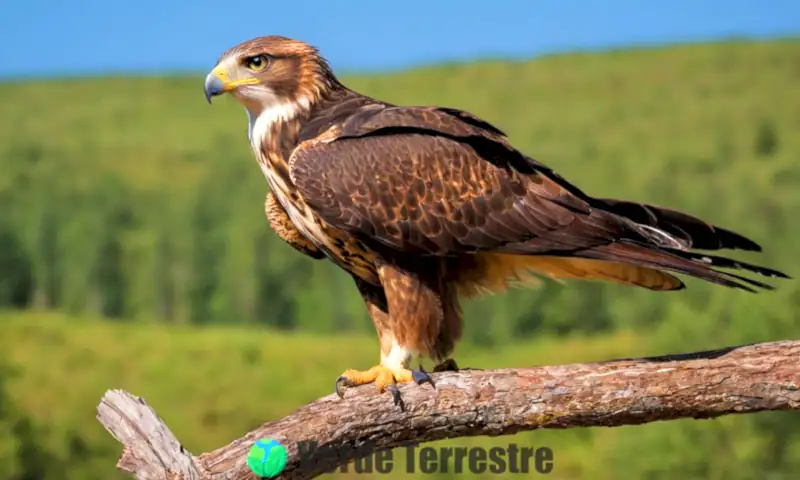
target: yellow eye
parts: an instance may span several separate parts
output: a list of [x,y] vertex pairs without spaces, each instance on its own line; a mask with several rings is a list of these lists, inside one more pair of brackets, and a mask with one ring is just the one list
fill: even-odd
[[251,57],[246,60],[246,67],[255,72],[261,71],[267,66],[268,62],[267,58],[263,55],[259,55],[257,56]]

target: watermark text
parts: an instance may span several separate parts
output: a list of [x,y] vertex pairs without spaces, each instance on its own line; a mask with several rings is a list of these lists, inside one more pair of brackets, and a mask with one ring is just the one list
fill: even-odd
[[[479,474],[550,474],[554,468],[554,452],[548,447],[521,446],[513,443],[502,446],[485,447],[473,446],[421,446],[415,442],[392,450],[376,450],[372,445],[365,443],[349,448],[331,450],[320,456],[320,447],[316,441],[305,441],[298,444],[301,465],[301,469],[315,469],[316,459],[330,455],[342,461],[342,465],[328,472],[338,471],[343,473],[388,474],[402,470],[410,474],[419,473],[424,474],[447,473],[459,474],[464,473]],[[396,450],[405,450],[405,459],[394,458]]]

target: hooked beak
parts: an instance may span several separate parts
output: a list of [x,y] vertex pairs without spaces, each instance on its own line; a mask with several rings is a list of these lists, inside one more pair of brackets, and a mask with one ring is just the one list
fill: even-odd
[[247,78],[231,81],[226,67],[222,65],[218,65],[207,75],[204,84],[205,97],[210,104],[212,97],[231,91],[242,85],[253,85],[258,83],[258,79],[254,78]]
[[204,90],[206,99],[210,105],[212,97],[219,95],[226,92],[227,79],[228,77],[226,69],[224,67],[217,65],[207,76],[204,83]]

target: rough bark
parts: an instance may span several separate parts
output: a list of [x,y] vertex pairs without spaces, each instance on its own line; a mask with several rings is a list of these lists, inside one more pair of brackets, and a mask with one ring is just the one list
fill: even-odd
[[[690,354],[595,363],[498,370],[466,370],[433,374],[437,387],[406,385],[399,387],[406,408],[394,407],[388,394],[378,395],[371,386],[348,389],[344,399],[329,395],[302,407],[283,419],[269,422],[219,449],[195,457],[185,450],[145,401],[121,390],[107,391],[98,408],[98,419],[125,447],[117,467],[141,480],[174,479],[214,479],[239,480],[256,478],[244,462],[251,445],[260,438],[272,438],[288,448],[288,464],[279,478],[308,479],[348,462],[365,446],[374,451],[449,438],[480,435],[499,436],[532,429],[630,425],[679,418],[710,418],[728,414],[800,409],[800,341],[779,341]],[[298,442],[316,441],[320,447],[311,458],[300,459]]]

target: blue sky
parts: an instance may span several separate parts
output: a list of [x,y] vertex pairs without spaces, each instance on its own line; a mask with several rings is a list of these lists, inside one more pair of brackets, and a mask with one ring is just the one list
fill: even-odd
[[481,57],[527,57],[556,52],[678,42],[712,40],[733,37],[758,38],[800,36],[800,0],[745,1],[741,0],[479,0],[394,0],[390,1],[334,0],[102,0],[6,0],[0,8],[0,77],[53,76],[207,71],[223,50],[251,37],[276,33],[306,41],[319,47],[338,72],[394,70],[443,60],[460,61]]

